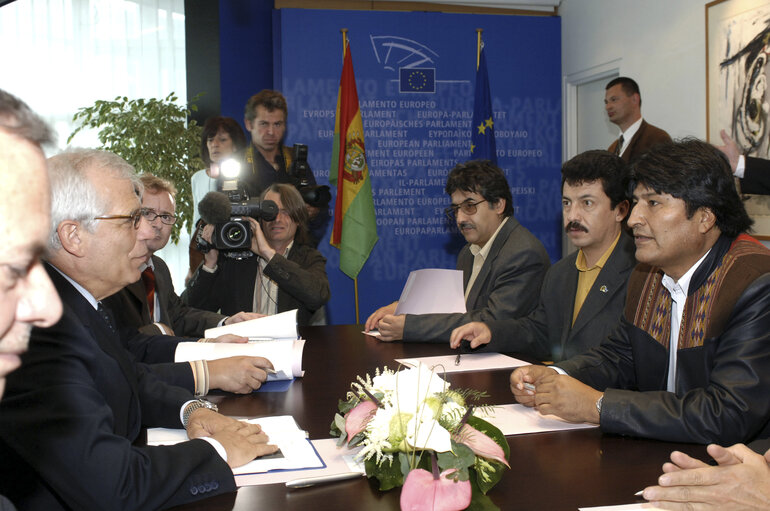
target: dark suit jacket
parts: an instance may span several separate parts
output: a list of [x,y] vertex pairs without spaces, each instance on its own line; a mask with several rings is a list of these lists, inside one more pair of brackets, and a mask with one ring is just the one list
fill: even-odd
[[[165,262],[157,256],[152,256],[152,260],[156,279],[155,296],[160,308],[160,318],[156,318],[156,322],[164,323],[172,328],[177,336],[201,338],[207,328],[214,328],[226,316],[213,312],[194,308],[187,305],[175,294],[169,270]],[[113,310],[117,322],[136,328],[143,333],[152,334],[158,334],[162,333],[155,324],[151,321],[147,302],[145,285],[141,279],[103,301]]]
[[0,405],[0,490],[22,509],[132,510],[165,508],[236,489],[231,470],[208,443],[200,439],[168,447],[137,447],[142,426],[181,427],[179,415],[182,404],[193,397],[188,391],[162,383],[141,364],[136,364],[122,346],[119,338],[81,294],[55,270],[48,270],[64,305],[64,314],[57,324],[47,329],[33,328],[28,352],[23,356],[23,366],[8,377],[6,394]]
[[[467,313],[442,314],[406,315],[403,336],[404,341],[448,342],[452,329],[472,321],[485,321],[526,315],[536,307],[543,278],[550,265],[550,259],[542,243],[511,215],[498,234],[466,300]],[[458,256],[457,269],[463,271],[465,289],[472,273],[474,258],[467,243]]]
[[756,194],[770,195],[770,160],[760,158],[746,157],[744,178],[741,179],[741,193]]
[[572,321],[579,274],[575,264],[579,251],[574,252],[557,263],[547,271],[541,291],[538,307],[525,318],[497,320],[487,323],[492,333],[492,341],[478,351],[513,352],[526,354],[542,360],[560,361],[582,353],[598,345],[616,326],[622,315],[628,278],[636,263],[634,258],[635,248],[633,239],[622,230],[618,243],[589,291],[573,326]]
[[[277,254],[272,258],[265,268],[265,274],[278,284],[277,303],[277,312],[284,312],[298,308],[297,321],[300,326],[308,325],[314,312],[326,303],[330,297],[328,278],[325,269],[326,259],[315,249],[309,246],[295,243],[290,250],[287,258]],[[231,315],[243,310],[253,311],[254,291],[259,261],[257,256],[238,261],[220,255],[216,272],[210,273],[199,267],[188,283],[188,287],[182,297],[191,306],[212,311],[219,311],[223,314]]]
[[[665,131],[647,123],[643,119],[640,127],[631,139],[627,148],[621,157],[625,162],[631,162],[646,152],[657,144],[671,142],[671,137]],[[614,154],[618,143],[618,138],[609,146],[608,151]]]

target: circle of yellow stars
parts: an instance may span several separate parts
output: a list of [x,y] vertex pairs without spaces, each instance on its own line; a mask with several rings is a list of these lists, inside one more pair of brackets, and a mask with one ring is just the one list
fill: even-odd
[[423,72],[419,71],[414,71],[409,74],[409,78],[408,81],[410,88],[418,90],[424,88],[427,84],[427,76]]

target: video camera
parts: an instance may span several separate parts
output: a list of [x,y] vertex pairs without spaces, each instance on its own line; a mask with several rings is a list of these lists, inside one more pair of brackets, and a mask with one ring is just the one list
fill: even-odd
[[330,188],[325,185],[311,185],[307,175],[312,175],[307,159],[308,155],[308,145],[295,143],[292,150],[292,162],[288,172],[292,178],[294,186],[298,189],[304,201],[307,205],[321,209],[325,209],[331,200]]
[[251,249],[252,232],[248,217],[258,220],[273,221],[278,215],[277,203],[269,200],[250,199],[246,191],[239,185],[240,164],[234,160],[227,160],[222,163],[217,181],[217,191],[207,193],[198,205],[201,218],[206,224],[214,224],[214,230],[211,244],[203,240],[200,229],[196,236],[196,248],[204,254],[214,248],[227,257],[241,259],[253,256]]

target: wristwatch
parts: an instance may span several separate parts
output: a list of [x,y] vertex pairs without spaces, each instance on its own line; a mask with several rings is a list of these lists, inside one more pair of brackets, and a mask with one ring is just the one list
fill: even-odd
[[186,430],[188,424],[189,418],[194,411],[198,409],[203,408],[209,409],[215,412],[218,412],[218,407],[213,403],[207,400],[203,399],[198,399],[188,403],[185,407],[183,411],[182,418],[183,425]]
[[603,393],[598,399],[596,402],[596,409],[599,415],[600,417],[601,415],[602,406],[603,398]]

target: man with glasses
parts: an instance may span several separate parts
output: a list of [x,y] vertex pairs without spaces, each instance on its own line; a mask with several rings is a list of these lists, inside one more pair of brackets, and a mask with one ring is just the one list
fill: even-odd
[[[202,337],[206,329],[261,317],[257,313],[242,312],[229,316],[188,306],[176,295],[169,270],[165,262],[154,253],[166,246],[170,238],[173,225],[176,221],[175,206],[176,188],[168,181],[149,174],[141,174],[140,179],[144,187],[142,199],[143,214],[152,230],[152,236],[146,242],[149,254],[140,279],[104,301],[113,310],[117,321],[134,327],[147,334],[160,334],[193,337]],[[234,341],[230,338],[224,340]]]
[[[46,253],[47,269],[65,308],[60,322],[49,328],[34,328],[24,365],[9,377],[7,399],[0,406],[0,457],[4,471],[0,488],[23,509],[108,509],[112,510],[155,509],[171,507],[237,489],[231,468],[276,451],[259,427],[219,415],[211,402],[195,400],[191,392],[162,382],[142,364],[136,363],[122,345],[121,332],[101,300],[139,278],[139,269],[147,258],[146,241],[152,236],[143,218],[140,200],[141,185],[130,165],[111,152],[92,150],[72,150],[48,159],[52,194],[52,228]],[[140,447],[142,427],[178,428],[184,426],[191,440],[174,446]]]
[[475,160],[459,164],[450,172],[445,190],[452,200],[446,214],[455,221],[460,232],[468,242],[458,256],[457,269],[462,270],[467,313],[411,315],[395,315],[396,302],[378,309],[366,320],[365,331],[378,329],[382,340],[448,342],[453,329],[471,321],[484,321],[525,316],[537,306],[539,293],[545,272],[550,267],[550,260],[542,244],[514,218],[511,192],[503,171],[489,161]]

